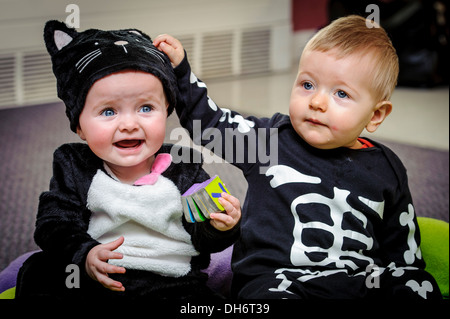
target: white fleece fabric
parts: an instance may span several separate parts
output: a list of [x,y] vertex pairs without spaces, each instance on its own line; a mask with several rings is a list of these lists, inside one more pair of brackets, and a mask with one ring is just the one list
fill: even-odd
[[113,179],[99,169],[94,177],[88,193],[87,206],[92,212],[88,233],[95,239],[102,243],[108,243],[124,235],[124,243],[116,251],[124,255],[123,259],[110,259],[108,263],[131,269],[136,269],[150,271],[164,276],[179,277],[186,275],[191,269],[190,261],[192,257],[199,254],[192,244],[190,234],[186,232],[182,224],[182,209],[180,192],[172,181],[160,175],[155,185],[132,186]]

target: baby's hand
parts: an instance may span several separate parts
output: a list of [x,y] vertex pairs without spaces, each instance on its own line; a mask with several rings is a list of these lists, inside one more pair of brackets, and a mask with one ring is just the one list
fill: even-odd
[[107,288],[114,291],[124,291],[125,287],[119,282],[109,278],[108,273],[125,273],[125,268],[107,264],[108,259],[119,259],[123,258],[123,254],[113,251],[122,245],[124,241],[124,237],[121,237],[114,241],[104,244],[97,245],[90,250],[87,257],[85,265],[88,275],[93,279],[97,281]]
[[239,221],[241,217],[241,209],[239,200],[233,196],[225,192],[224,191],[218,199],[220,203],[225,209],[227,213],[214,213],[210,215],[211,221],[210,221],[212,226],[221,231],[226,231],[232,229]]
[[184,58],[184,49],[180,41],[173,37],[167,34],[163,34],[158,36],[157,36],[153,42],[154,46],[166,54],[169,58],[174,68],[180,64]]

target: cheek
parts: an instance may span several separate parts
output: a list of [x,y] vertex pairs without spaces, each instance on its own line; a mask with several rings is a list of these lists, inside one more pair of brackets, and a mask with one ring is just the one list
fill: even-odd
[[105,148],[110,146],[112,142],[112,136],[110,131],[97,126],[95,130],[90,130],[84,133],[86,138],[85,141],[87,142],[91,149],[101,150]]
[[154,121],[150,124],[145,127],[147,127],[146,132],[147,139],[152,143],[158,143],[158,144],[163,142],[166,134],[166,118],[161,118],[159,119]]
[[289,106],[289,114],[292,119],[295,120],[299,117],[302,111],[300,99],[296,98],[291,98]]

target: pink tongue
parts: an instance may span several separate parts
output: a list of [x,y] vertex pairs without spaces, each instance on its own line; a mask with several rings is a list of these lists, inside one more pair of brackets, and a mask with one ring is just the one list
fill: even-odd
[[137,147],[140,143],[140,141],[138,140],[124,140],[116,143],[114,144],[118,147],[124,148],[128,148]]

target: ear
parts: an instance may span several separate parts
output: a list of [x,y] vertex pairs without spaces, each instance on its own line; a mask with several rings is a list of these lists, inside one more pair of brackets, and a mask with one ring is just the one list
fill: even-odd
[[51,20],[46,23],[44,30],[44,40],[48,51],[51,56],[55,54],[70,43],[79,33],[74,29],[68,28],[64,23],[55,20]]
[[135,34],[141,37],[143,37],[150,41],[151,42],[153,42],[150,37],[150,36],[143,32],[139,30],[135,29],[128,29],[128,32],[131,33]]
[[79,124],[77,127],[77,133],[80,138],[85,141],[86,141],[86,138]]
[[391,102],[389,101],[380,101],[375,107],[373,115],[370,121],[366,126],[366,130],[371,133],[375,132],[377,129],[385,119],[391,112],[393,107]]

